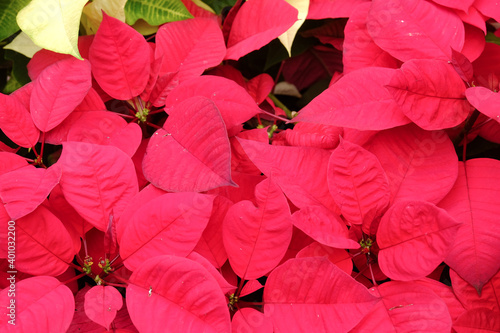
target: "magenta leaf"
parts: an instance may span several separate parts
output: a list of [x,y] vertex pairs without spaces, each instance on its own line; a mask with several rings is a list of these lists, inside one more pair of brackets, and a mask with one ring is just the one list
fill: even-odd
[[57,62],[44,69],[34,82],[33,88],[30,101],[30,111],[34,123],[41,131],[46,132],[52,129],[58,125],[80,104],[87,94],[91,87],[91,73],[90,64],[87,60],[81,61],[72,57]]
[[451,63],[456,72],[457,72],[462,80],[469,83],[473,81],[473,67],[471,62],[464,54],[452,49],[452,56]]
[[317,242],[313,242],[305,247],[297,253],[296,258],[315,257],[325,257],[340,268],[345,272],[350,275],[353,269],[353,264],[350,253],[343,249],[334,248],[323,245]]
[[455,272],[480,292],[484,284],[488,282],[500,268],[500,261],[496,259],[500,256],[500,249],[496,235],[500,233],[500,223],[498,219],[500,212],[500,205],[497,199],[500,194],[500,177],[498,173],[500,161],[486,158],[471,159],[459,165],[459,176],[452,190],[438,205],[447,210],[449,214],[457,220],[463,223],[459,229],[453,246],[445,261]]
[[143,162],[144,176],[154,185],[166,191],[204,191],[222,186],[235,185],[231,179],[230,158],[230,147],[225,126],[217,107],[213,102],[204,97],[192,97],[175,106],[176,111],[169,116],[162,129],[157,130],[151,138]]
[[496,312],[500,313],[500,296],[498,293],[500,286],[500,271],[495,274],[486,284],[484,284],[480,295],[478,295],[477,291],[473,286],[463,279],[452,269],[450,269],[450,277],[453,289],[453,292],[467,310],[483,307],[488,307]]
[[367,0],[354,0],[350,1],[336,0],[310,0],[309,9],[307,19],[313,19],[313,20],[334,18],[349,17],[353,16],[354,11],[359,4],[369,1]]
[[92,72],[100,87],[108,94],[112,97],[121,100],[128,100],[141,94],[145,88],[149,78],[150,68],[150,53],[143,51],[150,49],[144,37],[131,27],[117,19],[109,16],[103,12],[103,18],[89,51],[89,59],[92,65]]
[[470,112],[471,108],[464,95],[466,87],[463,81],[452,66],[445,61],[424,59],[406,61],[392,78],[387,87],[406,116],[423,129],[432,130],[450,128],[458,125],[464,121]]
[[81,142],[64,142],[62,153],[59,162],[63,171],[60,183],[65,198],[82,217],[101,231],[106,231],[110,215],[114,210],[114,215],[118,216],[128,204],[128,200],[134,196],[138,191],[137,177],[133,163],[129,156],[119,149],[112,146],[105,146]]
[[[0,319],[0,331],[5,332],[66,332],[70,325],[73,317],[75,304],[74,298],[70,289],[55,278],[47,276],[37,276],[15,282],[15,298],[9,296],[9,287],[0,291],[0,303],[2,307]],[[8,307],[14,299],[15,309],[12,317]],[[15,325],[7,322],[13,318]]]
[[467,89],[465,93],[468,101],[479,111],[483,114],[487,116],[500,123],[500,96],[498,92],[494,92],[487,88],[478,86],[479,87],[472,87]]
[[31,116],[27,108],[16,98],[14,96],[6,95],[0,93],[0,128],[6,136],[19,146],[27,148],[33,147],[38,141],[40,132],[35,125]]
[[299,147],[275,146],[259,142],[236,138],[252,162],[268,177],[272,177],[285,194],[297,207],[302,208],[306,206],[317,205],[324,206],[325,208],[338,213],[339,209],[336,205],[327,188],[327,166],[330,153],[325,150],[317,148]]
[[191,97],[198,96],[203,96],[211,100],[219,110],[226,127],[228,129],[241,124],[261,112],[254,100],[245,89],[233,81],[222,77],[207,75],[189,80],[181,84],[169,94],[165,102],[165,109],[167,113],[183,111],[182,108],[177,110],[176,106]]
[[129,221],[120,239],[120,254],[127,268],[133,271],[139,268],[146,259],[163,254],[170,254],[185,257],[194,249],[207,225],[211,214],[213,202],[213,196],[206,195],[193,192],[167,193],[138,208]]
[[362,224],[366,234],[370,234],[369,227],[372,221],[382,215],[389,205],[390,197],[389,184],[385,172],[376,156],[360,146],[345,140],[341,140],[340,144],[333,152],[329,160],[327,177],[329,189],[332,196],[340,208],[342,214],[349,223],[356,224]]
[[196,18],[168,23],[161,26],[156,35],[156,43],[155,58],[163,58],[160,75],[172,72],[178,72],[178,76],[177,80],[181,83],[185,80],[199,76],[208,68],[216,66],[223,60],[226,53],[226,48],[221,30],[216,20],[207,18]]
[[399,61],[375,44],[367,29],[366,23],[366,19],[371,6],[371,2],[361,2],[350,15],[344,30],[343,55],[344,75],[355,70],[366,67],[376,67],[399,68]]
[[119,291],[115,287],[98,285],[93,287],[85,293],[85,298],[84,307],[86,315],[92,320],[103,326],[109,330],[109,326],[115,318],[118,311],[123,305],[123,298]]
[[500,331],[500,312],[496,312],[491,309],[484,307],[480,307],[478,308],[470,309],[457,318],[453,325],[453,329],[458,333],[483,332],[496,332]]
[[353,128],[361,130],[377,130],[390,128],[410,123],[385,86],[390,82],[397,70],[388,68],[370,67],[357,70],[345,75],[305,106],[293,120],[295,122],[303,121],[336,126]]
[[463,23],[455,12],[451,10],[428,1],[414,0],[395,0],[390,2],[383,0],[373,0],[367,20],[368,31],[377,45],[401,61],[405,61],[422,58],[447,60],[451,59],[451,49],[462,50],[465,35]]
[[271,320],[266,315],[259,311],[255,309],[251,308],[240,308],[235,314],[232,319],[232,332],[260,333],[273,333],[273,325]]
[[152,258],[142,263],[129,279],[130,283],[127,288],[127,305],[131,319],[140,332],[151,333],[166,331],[174,333],[197,332],[208,332],[227,333],[231,332],[229,312],[224,295],[214,278],[199,264],[191,260],[175,256],[165,255]]
[[381,269],[387,276],[394,280],[409,281],[425,277],[433,271],[446,257],[450,251],[461,223],[452,218],[445,210],[437,207],[433,204],[423,201],[397,201],[385,214],[379,223],[376,240],[379,247],[378,262]]
[[367,289],[325,258],[301,258],[299,259],[291,259],[275,269],[269,276],[264,289],[264,314],[271,317],[275,331],[292,332],[348,332],[371,310],[378,300],[369,293]]
[[228,49],[225,59],[237,60],[241,57],[249,53],[262,47],[288,30],[298,19],[298,11],[284,0],[278,0],[271,2],[264,0],[253,0],[243,4],[237,13],[231,28],[227,44]]
[[[33,275],[45,275],[56,276],[65,272],[69,265],[72,261],[75,253],[73,242],[68,232],[60,220],[48,209],[45,206],[41,205],[31,213],[17,220],[15,224],[16,228],[16,259],[15,264],[17,269]],[[0,221],[4,230],[7,230],[7,221]]]
[[359,248],[359,244],[355,241],[349,238],[348,230],[347,227],[340,217],[328,210],[320,206],[306,206],[293,214],[293,225],[318,242],[324,245],[339,248],[354,249]]
[[416,331],[429,332],[451,332],[451,318],[446,303],[430,289],[424,286],[409,282],[390,281],[372,289],[374,294],[379,294],[380,300],[376,306],[361,322],[352,332],[355,333],[380,331],[381,332]]
[[366,148],[378,158],[388,177],[391,194],[391,203],[398,199],[428,201],[436,204],[451,190],[458,174],[458,164],[456,152],[451,141],[446,133],[425,131],[414,125],[410,125],[380,132],[372,138]]
[[446,7],[462,10],[463,11],[468,13],[469,9],[474,2],[474,0],[454,1],[456,0],[432,0],[433,2]]
[[255,279],[265,275],[278,265],[285,254],[292,236],[292,224],[290,210],[286,198],[280,188],[269,178],[256,185],[255,192],[257,207],[250,201],[241,201],[233,205],[228,211],[225,217],[222,229],[224,244],[231,266],[236,274],[244,280]]
[[28,163],[22,156],[9,152],[0,152],[0,175],[2,175],[8,172],[24,167],[28,165]]
[[15,220],[28,214],[35,210],[48,196],[52,190],[59,182],[61,175],[61,167],[56,164],[47,169],[37,168],[31,166],[27,166],[11,171],[0,176],[0,198],[11,219]]

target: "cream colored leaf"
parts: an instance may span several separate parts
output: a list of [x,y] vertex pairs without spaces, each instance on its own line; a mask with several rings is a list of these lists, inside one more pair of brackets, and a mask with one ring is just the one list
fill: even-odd
[[291,56],[291,48],[295,37],[297,32],[302,25],[306,18],[308,13],[309,6],[310,0],[284,0],[292,6],[298,10],[298,20],[284,33],[278,37],[281,42],[287,50],[289,55]]
[[82,23],[88,35],[95,34],[102,20],[102,10],[108,15],[113,17],[125,23],[125,12],[124,10],[127,0],[95,0],[86,6],[85,6],[83,10],[83,14],[85,18],[82,17]]
[[16,19],[19,26],[33,41],[37,45],[41,47],[58,53],[69,54],[79,59],[83,60],[78,50],[78,34],[81,14],[84,6],[88,0],[33,0],[30,4],[22,9],[18,14]]
[[41,47],[35,44],[29,37],[25,32],[21,32],[13,41],[4,47],[4,49],[10,49],[17,52],[22,54],[31,59],[35,53],[39,51]]

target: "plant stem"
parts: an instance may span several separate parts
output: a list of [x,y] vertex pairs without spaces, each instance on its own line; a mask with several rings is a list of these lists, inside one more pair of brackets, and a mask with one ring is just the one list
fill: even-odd
[[292,119],[292,113],[277,97],[273,94],[269,94],[268,97],[273,101],[275,105],[283,110],[287,116],[288,119]]

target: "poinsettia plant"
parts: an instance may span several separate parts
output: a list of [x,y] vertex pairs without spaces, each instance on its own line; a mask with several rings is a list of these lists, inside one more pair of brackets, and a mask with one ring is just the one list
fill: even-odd
[[34,1],[8,2],[7,9],[17,15],[17,24],[1,37],[11,42],[17,29],[38,48],[27,59],[25,83],[17,59],[7,49],[21,50],[11,43],[4,49],[6,58],[15,61],[0,97],[0,292],[1,332],[459,332],[500,331],[500,219],[500,156],[499,37],[500,7],[492,1],[401,0],[345,1],[318,0],[176,1]]

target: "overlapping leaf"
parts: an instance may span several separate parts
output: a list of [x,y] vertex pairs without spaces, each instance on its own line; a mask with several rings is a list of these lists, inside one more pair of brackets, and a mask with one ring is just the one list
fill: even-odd
[[11,171],[0,176],[0,197],[11,219],[15,220],[28,214],[35,210],[48,196],[53,188],[58,184],[61,176],[61,167],[57,164],[47,169],[40,168],[36,168],[32,166],[27,166]]
[[154,185],[166,191],[204,191],[221,186],[234,185],[230,175],[230,147],[225,126],[218,109],[213,102],[204,97],[194,97],[185,100],[176,106],[177,111],[168,118],[163,127],[154,133],[149,142],[146,154],[143,161],[144,176]]
[[27,148],[33,147],[37,143],[40,133],[34,123],[28,110],[18,99],[13,96],[0,94],[0,128],[6,136],[7,136],[18,145]]
[[273,328],[272,321],[261,312],[255,309],[251,308],[240,308],[235,314],[232,319],[232,328],[233,332],[263,333],[274,333]]
[[224,244],[231,266],[237,275],[245,280],[255,279],[265,275],[278,265],[285,254],[292,236],[292,224],[290,210],[286,199],[280,188],[270,179],[266,179],[256,186],[255,192],[257,207],[250,201],[241,201],[230,207],[223,222],[223,236]]
[[301,258],[289,260],[277,268],[269,276],[264,291],[264,314],[270,315],[275,330],[290,332],[296,331],[309,332],[348,332],[370,311],[377,302],[377,298],[371,295],[367,289],[325,258]]
[[127,289],[127,305],[131,319],[140,332],[149,332],[154,333],[163,331],[183,333],[188,332],[210,332],[227,333],[231,332],[229,312],[224,295],[214,278],[199,264],[189,259],[169,255],[156,257],[143,262],[130,278],[130,283]]
[[[37,276],[20,281],[16,281],[15,290],[16,295],[15,304],[14,321],[16,325],[10,324],[6,322],[11,319],[8,315],[10,312],[7,306],[2,306],[0,321],[0,330],[4,332],[66,332],[73,318],[75,303],[73,295],[70,289],[55,278],[47,276]],[[10,304],[11,296],[8,295],[9,289],[7,288],[0,291],[0,304],[5,305]]]
[[465,93],[468,101],[479,111],[483,114],[487,116],[500,123],[500,97],[497,92],[494,92],[487,88],[478,86],[479,87],[472,87],[467,89]]
[[133,271],[142,266],[143,262],[149,258],[164,254],[170,254],[180,256],[187,256],[195,247],[208,223],[212,209],[213,197],[192,192],[183,193],[167,193],[138,208],[129,221],[120,240],[120,254],[127,268]]
[[63,171],[60,182],[64,196],[79,214],[101,231],[106,230],[110,215],[114,210],[114,215],[118,216],[128,204],[128,200],[132,198],[138,191],[137,177],[133,163],[129,156],[116,147],[98,145],[89,143],[68,141],[63,144],[63,150],[59,162]]
[[410,123],[385,86],[390,82],[397,70],[387,68],[371,67],[360,69],[347,74],[319,95],[303,108],[293,120],[295,122],[303,121],[343,127],[347,127],[362,130],[377,130],[390,128]]
[[249,53],[262,47],[288,30],[298,19],[298,11],[284,0],[278,0],[271,2],[264,0],[255,0],[244,3],[237,13],[231,28],[227,44],[228,49],[225,59],[230,59],[237,60],[241,57]]
[[448,136],[443,132],[435,132],[425,131],[414,125],[409,125],[380,132],[373,137],[367,146],[367,150],[371,151],[377,157],[385,171],[389,181],[389,186],[391,193],[391,203],[398,199],[428,201],[437,204],[451,189],[458,175],[458,159],[453,146]]
[[452,217],[464,223],[459,229],[451,251],[445,261],[460,276],[480,292],[484,284],[488,282],[500,268],[500,263],[497,259],[500,255],[500,249],[496,236],[500,231],[500,223],[498,219],[500,212],[500,205],[497,199],[500,191],[500,177],[498,173],[500,166],[500,161],[486,158],[467,160],[459,165],[459,176],[450,193],[438,205],[447,210]]
[[108,94],[114,98],[121,100],[127,100],[137,96],[145,89],[149,77],[150,67],[150,57],[149,52],[143,52],[149,47],[143,36],[136,31],[131,27],[120,21],[103,13],[103,19],[90,48],[89,55],[89,59],[92,65],[92,72],[100,87]]
[[457,14],[451,10],[428,1],[414,0],[396,0],[392,1],[376,0],[372,2],[367,21],[368,31],[377,45],[399,60],[406,61],[413,59],[432,59],[451,60],[451,49],[461,50],[464,44],[464,26]]
[[395,280],[408,281],[419,279],[431,273],[446,257],[450,251],[461,223],[452,218],[446,211],[437,207],[433,204],[423,201],[397,201],[385,214],[379,224],[377,234],[377,243],[379,247],[378,262],[381,269],[387,276]]
[[72,239],[64,226],[56,216],[43,206],[39,206],[35,211],[23,217],[16,221],[16,259],[15,264],[17,269],[33,275],[47,275],[56,276],[65,272],[69,265],[72,261],[75,253]]
[[406,116],[422,128],[432,130],[450,128],[458,125],[464,121],[471,110],[470,105],[465,98],[465,84],[452,65],[440,60],[419,59],[405,62],[392,78],[387,87]]
[[333,152],[329,160],[327,177],[328,183],[332,196],[340,208],[342,214],[349,223],[356,224],[363,224],[364,233],[370,234],[370,224],[374,219],[379,217],[383,214],[389,203],[390,199],[390,193],[388,181],[384,171],[378,159],[371,153],[358,145],[342,140],[339,145]]

